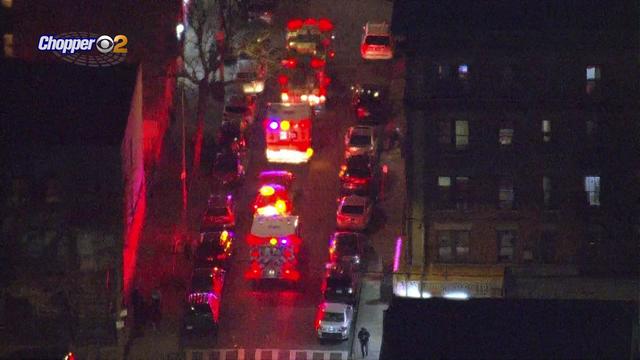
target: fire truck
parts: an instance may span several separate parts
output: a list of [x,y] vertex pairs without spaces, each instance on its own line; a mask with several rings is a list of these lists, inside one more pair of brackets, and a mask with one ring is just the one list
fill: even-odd
[[266,156],[268,161],[274,163],[287,163],[296,164],[305,163],[309,161],[313,154],[312,143],[312,124],[313,114],[308,104],[270,103],[267,109],[267,114],[263,122],[266,142]]
[[288,103],[307,103],[315,109],[319,109],[324,105],[327,95],[327,90],[330,80],[325,71],[326,60],[324,58],[312,55],[291,55],[281,61],[282,68],[278,76],[278,82],[280,86],[281,96],[281,101]]
[[317,55],[324,52],[329,58],[333,58],[335,53],[332,49],[332,42],[335,37],[333,32],[334,26],[332,22],[325,18],[317,19],[310,18],[306,19],[292,19],[287,23],[286,34],[286,48],[301,54],[308,54]]
[[294,283],[298,281],[300,277],[298,269],[298,257],[302,240],[299,235],[298,216],[274,216],[254,215],[250,234],[246,237],[250,248],[250,266],[244,276],[249,280],[255,281],[267,279],[273,279],[286,281]]

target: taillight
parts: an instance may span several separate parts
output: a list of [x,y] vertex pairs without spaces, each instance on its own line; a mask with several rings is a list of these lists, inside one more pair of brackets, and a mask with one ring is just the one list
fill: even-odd
[[367,110],[362,107],[358,107],[357,110],[357,117],[362,118],[366,116],[367,114]]
[[361,44],[361,51],[362,53],[366,53],[368,50],[369,46],[367,44],[363,44],[362,46]]
[[315,58],[314,57],[311,61],[311,67],[315,69],[321,68],[321,67],[325,66],[325,61],[321,59]]

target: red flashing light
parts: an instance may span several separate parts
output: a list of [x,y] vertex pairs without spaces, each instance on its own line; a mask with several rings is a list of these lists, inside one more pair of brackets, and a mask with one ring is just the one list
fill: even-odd
[[367,114],[367,113],[366,109],[362,108],[363,107],[358,107],[357,110],[357,116],[358,118],[362,118],[366,116]]
[[301,19],[292,19],[287,23],[287,27],[288,31],[294,31],[300,29],[303,25],[303,20]]
[[325,32],[332,31],[334,27],[333,23],[328,19],[324,18],[322,18],[318,20],[318,25],[319,29],[321,32]]
[[329,52],[329,58],[332,58],[332,60],[335,56],[335,51],[331,50]]
[[281,63],[283,67],[291,69],[297,67],[297,60],[294,58],[289,58],[287,59],[283,59],[281,62]]
[[288,82],[288,77],[285,75],[279,75],[278,77],[278,81],[281,86],[285,86]]
[[313,58],[311,61],[311,67],[315,69],[321,68],[325,66],[325,61],[321,59],[317,58]]

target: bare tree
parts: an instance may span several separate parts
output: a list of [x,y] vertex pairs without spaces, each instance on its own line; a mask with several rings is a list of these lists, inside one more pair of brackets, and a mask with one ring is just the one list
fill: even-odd
[[188,10],[188,25],[185,30],[184,53],[184,70],[181,77],[198,90],[198,100],[196,113],[197,125],[194,141],[194,150],[193,169],[197,172],[200,166],[203,140],[204,124],[210,90],[210,85],[213,80],[214,73],[222,62],[215,39],[216,34],[219,30],[220,20],[218,16],[220,3],[215,0],[200,0],[191,2]]

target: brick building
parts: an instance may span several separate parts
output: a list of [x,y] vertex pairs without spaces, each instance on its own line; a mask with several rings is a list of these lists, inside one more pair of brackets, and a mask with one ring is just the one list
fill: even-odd
[[473,296],[502,296],[505,273],[556,275],[580,278],[587,276],[627,277],[637,273],[638,245],[638,201],[640,197],[638,131],[639,96],[638,5],[632,1],[593,2],[589,1],[457,2],[431,1],[395,1],[392,29],[406,58],[405,110],[408,124],[407,178],[410,198],[403,275],[397,278],[397,292],[418,296],[442,295],[460,288]]

